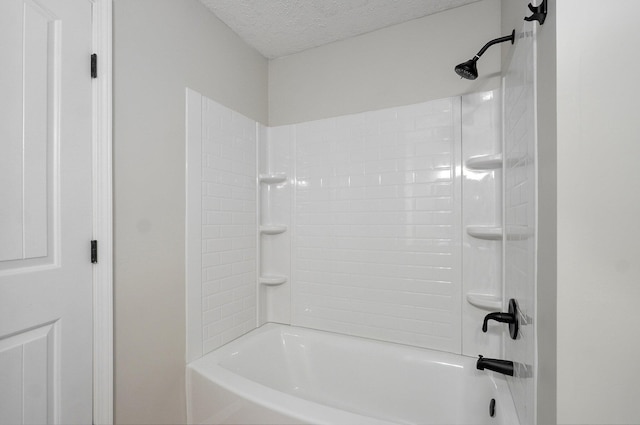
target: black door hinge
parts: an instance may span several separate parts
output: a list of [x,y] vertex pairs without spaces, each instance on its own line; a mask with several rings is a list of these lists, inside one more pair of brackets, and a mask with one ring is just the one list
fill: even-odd
[[97,240],[92,240],[91,243],[91,263],[94,264],[98,263],[98,253]]
[[91,55],[91,77],[93,78],[97,78],[97,53],[96,55],[95,53]]

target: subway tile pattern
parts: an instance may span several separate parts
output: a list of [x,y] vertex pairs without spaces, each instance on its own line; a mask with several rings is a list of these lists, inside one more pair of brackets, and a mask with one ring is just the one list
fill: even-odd
[[426,103],[299,124],[295,128],[295,159],[296,181],[293,227],[293,252],[292,323],[297,325],[459,353],[461,349],[461,338],[460,175],[460,139],[459,130],[460,98],[451,98]]
[[249,119],[203,96],[202,107],[202,333],[204,354],[242,335],[255,327],[256,319],[256,122]]
[[515,377],[508,380],[521,425],[533,425],[535,421],[535,321],[535,260],[536,256],[535,233],[535,195],[536,191],[535,156],[536,133],[535,124],[535,56],[535,26],[526,22],[521,36],[516,43],[514,54],[504,81],[505,140],[504,153],[504,215],[505,241],[504,249],[505,271],[505,299],[514,298],[518,301],[521,313],[520,318],[520,335],[517,341],[505,339],[505,356],[516,363]]

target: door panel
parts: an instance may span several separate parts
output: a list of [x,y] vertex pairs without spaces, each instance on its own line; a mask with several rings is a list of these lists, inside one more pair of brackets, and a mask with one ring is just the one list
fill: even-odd
[[[0,241],[0,260],[9,260],[22,258],[22,229],[21,225],[22,215],[22,167],[22,84],[15,84],[22,81],[22,19],[15,19],[21,15],[22,11],[20,2],[12,1],[3,1],[1,5],[2,9],[0,15],[0,53],[3,61],[2,76],[0,80],[0,93],[9,100],[0,102],[0,132],[2,153],[0,157],[0,200]],[[20,222],[20,226],[15,225]]]
[[89,63],[92,41],[90,0],[0,0],[0,56],[4,59],[0,72],[0,227],[0,424],[33,423],[92,423],[92,269],[89,253],[89,244],[92,237],[92,93]]
[[59,34],[55,31],[57,26],[54,18],[46,13],[43,9],[32,3],[25,3],[24,12],[24,27],[23,56],[24,60],[23,109],[23,179],[23,258],[39,258],[47,255],[48,229],[48,218],[51,214],[47,209],[47,200],[50,190],[47,186],[47,169],[53,169],[52,158],[46,154],[54,139],[49,123],[55,123],[54,116],[58,116],[59,93],[47,90],[58,82],[59,72],[53,65],[60,62]]
[[[61,60],[61,21],[35,2],[9,0],[0,7],[10,9],[0,17],[0,36],[4,40],[1,46],[3,57],[6,50],[10,59],[2,71],[3,77],[0,81],[0,92],[9,94],[1,103],[0,134],[3,154],[0,158],[0,215],[0,262],[0,270],[19,268],[36,264],[52,264],[54,244],[53,236],[60,233],[53,231],[53,218],[59,216],[57,193],[59,163],[60,96]],[[41,258],[50,257],[39,261],[7,263],[5,261]]]
[[57,359],[54,350],[57,323],[43,326],[3,339],[0,343],[0,375],[13,385],[0,385],[0,423],[14,424],[19,423],[47,423],[49,417],[53,417],[53,413],[49,408],[55,406],[55,398],[57,391],[53,388],[54,384],[52,373],[55,369]]

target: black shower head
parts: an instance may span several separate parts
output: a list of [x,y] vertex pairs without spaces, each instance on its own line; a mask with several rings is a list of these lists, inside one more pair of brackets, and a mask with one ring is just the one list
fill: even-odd
[[471,80],[475,80],[478,76],[478,73],[476,64],[478,57],[472,59],[460,64],[455,67],[455,71],[460,77]]
[[455,71],[460,77],[471,80],[475,80],[478,76],[478,73],[476,64],[478,60],[485,52],[492,45],[504,42],[509,41],[513,44],[515,41],[515,28],[511,34],[511,35],[494,39],[485,44],[481,50],[476,54],[474,58],[460,64],[455,67]]

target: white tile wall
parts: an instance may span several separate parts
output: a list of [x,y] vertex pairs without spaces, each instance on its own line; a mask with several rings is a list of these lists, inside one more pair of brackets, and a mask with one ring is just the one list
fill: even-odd
[[536,282],[535,269],[536,248],[535,239],[535,195],[536,191],[535,160],[536,133],[535,120],[535,34],[535,25],[526,22],[521,33],[523,37],[517,37],[513,58],[504,79],[505,143],[504,149],[505,161],[504,179],[505,229],[505,299],[514,298],[518,301],[521,312],[521,320],[520,337],[515,342],[507,338],[505,346],[505,358],[514,361],[517,365],[514,378],[508,380],[520,421],[522,425],[531,425],[535,423],[535,372],[534,368],[535,356],[535,286]]
[[256,122],[203,97],[202,106],[202,254],[201,260],[202,274],[202,328],[203,354],[208,352],[234,339],[255,327],[256,315]]
[[295,164],[297,181],[295,197],[293,257],[293,324],[455,352],[461,351],[460,182],[460,135],[459,130],[460,98],[452,98],[432,102],[300,124],[296,126]]
[[[199,120],[188,119],[189,126],[197,126],[201,148],[197,181],[201,186],[196,233],[189,229],[189,236],[202,241],[197,274],[188,262],[192,275],[199,275],[196,289],[189,284],[189,322],[198,324],[201,348],[188,358],[196,358],[255,327],[257,310],[261,321],[275,321],[460,353],[462,349],[462,285],[461,101],[459,97],[420,104],[300,124],[261,130],[259,173],[287,173],[288,181],[275,185],[260,185],[260,220],[262,224],[286,224],[289,230],[281,235],[256,237],[256,123],[203,97]],[[256,278],[257,273],[289,276],[286,284],[276,287],[260,287],[260,303],[256,299]],[[201,313],[193,320],[193,299]],[[256,251],[260,252],[260,265],[256,260]]]

